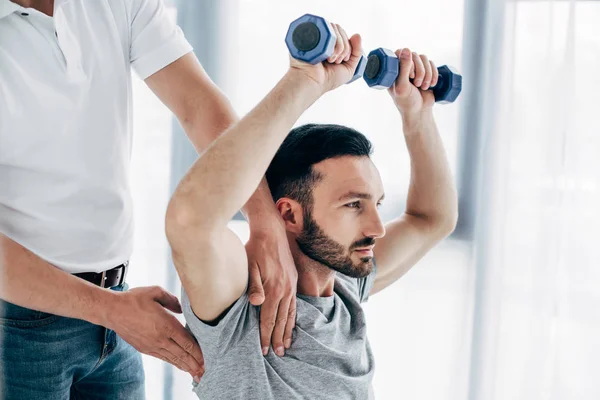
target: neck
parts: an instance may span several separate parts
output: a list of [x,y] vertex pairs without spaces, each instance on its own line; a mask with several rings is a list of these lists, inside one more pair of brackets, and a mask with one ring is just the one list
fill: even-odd
[[53,16],[54,6],[54,0],[9,0],[18,5],[25,8],[32,8],[37,10],[49,16]]
[[319,297],[328,297],[333,295],[333,291],[336,272],[320,263],[309,258],[298,250],[294,252],[293,257],[298,273],[297,292],[306,296]]

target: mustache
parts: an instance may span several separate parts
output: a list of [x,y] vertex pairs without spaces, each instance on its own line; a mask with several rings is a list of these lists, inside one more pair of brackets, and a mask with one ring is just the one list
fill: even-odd
[[375,239],[370,237],[366,237],[366,238],[360,240],[356,242],[352,245],[351,249],[366,247],[374,245],[376,240]]

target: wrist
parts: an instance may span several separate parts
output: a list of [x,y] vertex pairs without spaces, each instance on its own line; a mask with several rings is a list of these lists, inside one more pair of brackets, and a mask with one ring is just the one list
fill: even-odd
[[301,70],[300,69],[291,67],[287,71],[282,80],[289,82],[291,85],[298,86],[299,89],[304,91],[310,96],[314,97],[313,101],[324,94],[327,90],[322,83],[310,76]]
[[250,235],[254,237],[261,237],[271,235],[279,229],[284,229],[283,220],[277,215],[273,213],[266,213],[249,220]]
[[93,324],[112,329],[115,316],[115,311],[117,308],[121,292],[114,291],[109,289],[95,288],[93,298],[94,296],[93,304],[95,305],[89,309],[89,317],[86,319]]
[[265,178],[263,178],[256,190],[247,202],[242,209],[242,211],[249,224],[251,229],[261,223],[261,221],[277,214],[277,210],[273,202],[272,196]]
[[425,127],[436,124],[435,123],[431,107],[426,109],[422,109],[418,111],[410,113],[401,113],[404,134],[411,134],[421,132]]

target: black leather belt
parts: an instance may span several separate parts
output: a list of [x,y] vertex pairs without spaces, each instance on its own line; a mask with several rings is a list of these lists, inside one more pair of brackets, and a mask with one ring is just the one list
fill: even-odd
[[90,272],[82,273],[78,273],[74,274],[74,275],[91,283],[97,286],[104,288],[110,288],[121,285],[125,280],[127,272],[129,262],[128,261],[116,267],[99,273]]

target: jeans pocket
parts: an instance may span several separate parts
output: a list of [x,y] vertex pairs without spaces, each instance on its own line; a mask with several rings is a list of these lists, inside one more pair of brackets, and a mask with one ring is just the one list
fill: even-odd
[[1,300],[0,301],[0,326],[22,328],[35,328],[45,326],[55,322],[62,317],[60,316],[26,308]]

